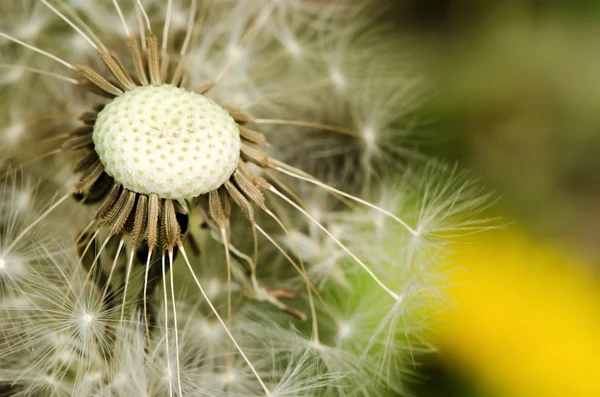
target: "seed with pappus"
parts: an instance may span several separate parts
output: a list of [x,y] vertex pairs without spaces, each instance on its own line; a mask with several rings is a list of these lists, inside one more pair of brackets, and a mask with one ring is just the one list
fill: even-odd
[[[38,271],[23,275],[11,285],[7,314],[16,325],[5,341],[16,351],[29,345],[49,354],[10,362],[0,381],[29,390],[47,389],[51,395],[248,396],[365,396],[404,392],[401,376],[405,353],[421,339],[409,335],[403,319],[427,285],[423,280],[441,247],[431,218],[443,217],[440,197],[454,187],[451,178],[422,193],[427,201],[414,194],[402,205],[375,204],[360,197],[375,196],[361,187],[383,181],[381,173],[399,174],[410,151],[394,146],[407,135],[401,125],[418,79],[399,75],[394,36],[382,26],[374,28],[378,10],[352,1],[326,2],[307,0],[189,0],[173,1],[112,0],[109,5],[71,0],[34,1],[27,32],[0,30],[6,52],[17,59],[0,65],[8,73],[18,73],[3,90],[12,91],[26,75],[27,90],[44,84],[39,96],[15,98],[4,115],[15,151],[0,154],[2,163],[39,177],[43,186],[67,191],[27,222],[10,227],[10,238],[0,237],[0,265],[26,248],[41,253],[25,262],[35,270],[50,261],[60,281],[45,289]],[[32,238],[62,221],[62,233],[75,235],[76,260],[59,261],[47,242]],[[346,308],[339,303],[343,293],[356,302],[362,292],[377,297],[382,306],[370,316],[363,301]],[[0,213],[21,220],[15,200],[1,200]],[[401,249],[378,237],[387,232],[400,237]],[[410,213],[412,207],[430,215],[427,226]],[[2,4],[11,14],[27,18],[28,10]],[[469,191],[460,186],[454,204],[467,202]],[[20,296],[29,309],[16,316]],[[15,188],[7,178],[4,190],[14,196]],[[71,320],[63,329],[54,315]],[[30,369],[22,379],[16,375],[23,365]],[[35,323],[35,333],[20,324]],[[373,231],[364,220],[378,223]],[[45,329],[56,338],[44,339]],[[363,316],[371,325],[360,324]]]

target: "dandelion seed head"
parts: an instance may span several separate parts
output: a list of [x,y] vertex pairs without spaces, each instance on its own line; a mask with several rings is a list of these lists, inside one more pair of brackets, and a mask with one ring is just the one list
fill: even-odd
[[171,85],[137,87],[116,98],[99,113],[93,134],[95,149],[107,173],[125,187],[138,193],[147,194],[157,193],[161,198],[182,199],[198,196],[217,189],[229,179],[238,164],[241,144],[239,131],[233,118],[222,108],[206,97]]

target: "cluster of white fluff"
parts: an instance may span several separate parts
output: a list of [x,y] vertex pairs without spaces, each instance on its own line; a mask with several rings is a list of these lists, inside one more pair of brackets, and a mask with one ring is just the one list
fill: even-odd
[[[162,32],[167,13],[171,15],[167,49],[174,55],[186,44],[190,70],[185,86],[198,88],[210,80],[218,82],[206,97],[251,113],[270,143],[267,154],[324,179],[329,185],[311,183],[279,173],[273,179],[292,189],[305,215],[270,194],[267,202],[285,226],[285,231],[265,214],[257,214],[266,235],[259,238],[259,262],[254,264],[252,234],[248,222],[235,210],[231,220],[232,282],[228,291],[221,235],[200,223],[201,213],[191,212],[186,247],[191,265],[206,294],[225,322],[219,322],[188,272],[180,252],[163,278],[159,260],[145,317],[140,304],[145,269],[135,266],[125,294],[125,266],[136,247],[118,246],[118,238],[86,248],[72,243],[85,229],[94,211],[70,199],[54,207],[55,199],[75,185],[72,155],[53,151],[53,140],[77,126],[77,117],[95,104],[97,97],[85,95],[63,78],[74,77],[55,61],[0,37],[0,169],[4,170],[0,190],[0,394],[20,396],[178,396],[236,397],[251,396],[393,396],[407,394],[405,381],[414,370],[417,353],[430,350],[425,336],[428,313],[443,294],[439,263],[451,254],[450,246],[456,235],[481,230],[480,215],[488,200],[459,170],[418,157],[416,111],[425,96],[423,79],[408,63],[403,39],[391,27],[382,25],[383,6],[364,1],[274,0],[198,0],[190,43],[183,43],[190,20],[190,0],[140,0],[156,32]],[[0,31],[70,62],[102,67],[86,40],[38,0],[0,1]],[[81,17],[110,49],[126,54],[126,32],[112,1],[57,0],[48,1],[70,18]],[[134,0],[118,0],[127,25],[136,35],[145,22]],[[107,285],[103,275],[81,264],[98,261],[100,269],[116,269]],[[233,312],[230,322],[226,317],[227,293],[233,294]],[[256,278],[248,276],[248,263],[256,267]],[[354,194],[367,202],[352,200],[344,192]],[[244,355],[231,346],[233,336]],[[150,329],[146,330],[146,316],[152,317]]]
[[[439,282],[438,261],[450,253],[443,249],[443,234],[466,228],[474,230],[480,226],[462,217],[482,207],[473,198],[474,186],[452,170],[430,168],[424,176],[447,180],[426,183],[414,190],[417,180],[406,177],[390,189],[383,188],[371,199],[394,213],[410,214],[416,223],[428,228],[417,238],[371,209],[347,211],[327,208],[327,204],[335,205],[330,198],[320,202],[322,222],[341,238],[355,254],[367,260],[377,274],[384,275],[389,286],[402,295],[396,303],[375,283],[359,271],[343,252],[316,231],[301,227],[293,229],[287,242],[291,251],[297,250],[308,265],[308,275],[322,295],[323,303],[317,306],[319,340],[315,339],[309,321],[295,320],[267,304],[247,299],[234,312],[231,331],[274,396],[341,396],[402,395],[406,392],[404,382],[414,369],[414,357],[431,348],[426,341],[427,316],[442,297],[444,284]],[[227,352],[228,337],[190,282],[183,277],[182,264],[177,260],[172,275],[177,286],[178,352],[173,340],[173,312],[165,322],[162,293],[151,310],[158,321],[148,350],[142,315],[135,308],[126,308],[126,322],[119,326],[123,285],[117,281],[109,292],[88,279],[73,249],[38,238],[51,235],[47,228],[67,225],[52,219],[38,226],[38,235],[21,241],[7,252],[13,241],[36,217],[33,206],[23,210],[17,197],[34,196],[36,185],[22,184],[16,178],[4,186],[1,208],[3,222],[0,234],[0,256],[4,262],[0,272],[2,327],[0,382],[11,386],[16,395],[91,396],[165,396],[176,379],[175,362],[180,361],[179,377],[184,395],[213,396],[261,396],[261,389],[244,361],[238,354]],[[211,300],[223,303],[227,290],[222,276],[223,259],[209,235],[199,242],[202,253],[193,263]],[[272,266],[266,265],[259,272],[271,274],[260,277],[261,283],[300,290],[304,284],[301,278],[282,268],[290,266],[276,259]],[[231,291],[241,298],[243,278],[238,272]],[[297,308],[309,311],[307,304],[302,298],[294,304]],[[167,356],[165,330],[170,331],[169,352]],[[105,294],[113,294],[113,304],[106,304]],[[132,283],[142,282],[140,273]],[[445,195],[444,189],[452,189],[453,194]],[[423,207],[423,197],[430,199]],[[115,255],[108,252],[107,261]]]

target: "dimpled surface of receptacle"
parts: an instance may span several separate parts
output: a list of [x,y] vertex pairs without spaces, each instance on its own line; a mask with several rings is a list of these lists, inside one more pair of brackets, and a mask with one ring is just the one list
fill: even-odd
[[228,180],[238,165],[241,143],[238,127],[227,111],[206,97],[171,85],[138,87],[117,97],[100,112],[94,126],[93,139],[96,151],[107,173],[126,188],[138,193],[148,194],[155,193],[161,198],[180,199],[195,197],[218,188]]

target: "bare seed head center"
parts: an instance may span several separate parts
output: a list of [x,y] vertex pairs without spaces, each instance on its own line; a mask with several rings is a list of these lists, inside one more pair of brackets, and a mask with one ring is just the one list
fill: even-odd
[[125,188],[138,193],[147,194],[156,193],[160,198],[181,199],[195,197],[217,189],[228,180],[238,165],[241,143],[238,127],[227,111],[205,96],[170,85],[165,84],[157,86],[142,86],[126,92],[107,104],[99,114],[94,126],[93,139],[96,151],[107,173]]

